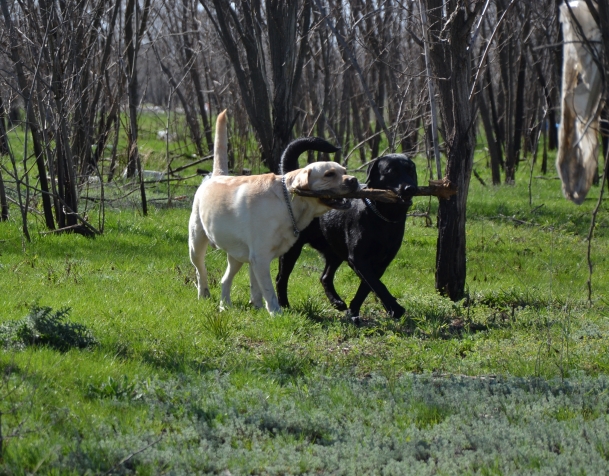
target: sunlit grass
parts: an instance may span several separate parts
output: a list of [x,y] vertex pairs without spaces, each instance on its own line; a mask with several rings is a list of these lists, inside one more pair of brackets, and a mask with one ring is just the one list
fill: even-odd
[[[17,210],[11,207],[11,219],[0,226],[0,324],[25,318],[34,303],[57,310],[70,307],[70,319],[86,327],[99,343],[91,349],[60,352],[45,347],[2,352],[0,395],[3,431],[17,430],[18,437],[5,441],[5,459],[9,468],[67,468],[70,454],[76,467],[105,473],[123,458],[162,437],[158,446],[169,452],[187,443],[217,437],[222,430],[230,447],[273,452],[272,440],[300,462],[278,465],[284,473],[332,468],[327,458],[325,467],[301,448],[339,448],[342,435],[349,435],[350,441],[368,441],[359,431],[377,432],[376,412],[400,393],[410,392],[413,373],[444,377],[454,375],[532,379],[594,378],[609,373],[608,231],[609,220],[603,205],[592,245],[592,302],[588,302],[587,232],[599,190],[596,186],[579,208],[562,198],[559,181],[534,177],[529,206],[527,165],[522,163],[515,186],[484,186],[472,177],[468,206],[466,299],[455,304],[434,291],[434,273],[437,230],[423,217],[409,217],[401,250],[382,280],[408,312],[399,322],[386,317],[379,301],[371,295],[363,306],[363,326],[356,327],[330,306],[318,281],[324,265],[317,253],[306,246],[289,283],[291,309],[275,317],[249,306],[249,279],[245,268],[234,279],[233,308],[219,311],[219,283],[227,262],[224,251],[209,251],[207,258],[212,299],[196,300],[195,273],[186,252],[189,199],[172,207],[152,207],[148,217],[131,208],[107,210],[104,234],[91,240],[78,235],[47,234],[39,217],[30,213],[32,243],[22,240]],[[426,402],[423,390],[393,407],[391,418],[381,426],[384,436],[416,431],[415,457],[429,458],[434,436],[446,425],[447,432],[465,410],[448,402],[446,393]],[[136,462],[132,471],[153,472],[157,463],[187,468],[188,455],[174,460],[155,452],[155,445]],[[542,410],[549,420],[572,425],[583,413],[569,402]],[[360,281],[345,263],[337,273],[336,288],[346,301],[350,301]],[[435,224],[436,202],[417,197],[412,213],[428,213]],[[243,456],[218,456],[229,467],[259,471]],[[383,376],[382,396],[372,402],[368,380]],[[594,423],[607,417],[596,406],[584,417]],[[362,418],[348,428],[338,426],[339,415]],[[488,185],[491,179],[485,167],[476,166]],[[424,160],[416,158],[420,177],[424,177]],[[505,410],[518,426],[516,409]],[[247,414],[241,427],[229,426]],[[272,411],[284,412],[280,422]],[[63,447],[63,460],[54,453]]]

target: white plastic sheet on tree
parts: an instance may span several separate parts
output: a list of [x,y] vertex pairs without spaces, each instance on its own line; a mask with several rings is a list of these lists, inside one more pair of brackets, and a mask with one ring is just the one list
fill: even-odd
[[557,169],[562,182],[565,197],[580,205],[584,200],[593,181],[597,166],[598,144],[598,127],[602,87],[600,72],[591,49],[594,49],[598,59],[600,55],[600,47],[601,33],[588,8],[585,1],[573,1],[561,5],[560,12],[564,41],[561,104],[561,119],[559,131],[559,144],[556,163]]

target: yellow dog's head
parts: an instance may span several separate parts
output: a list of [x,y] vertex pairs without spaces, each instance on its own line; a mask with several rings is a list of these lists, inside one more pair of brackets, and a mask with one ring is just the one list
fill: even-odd
[[347,200],[339,198],[342,195],[356,191],[359,187],[359,183],[356,177],[347,175],[347,170],[336,162],[316,162],[290,173],[295,175],[291,183],[291,188],[296,190],[319,191],[324,191],[337,196],[334,198],[319,198],[318,200],[325,205],[331,208],[340,209],[348,208],[350,204]]

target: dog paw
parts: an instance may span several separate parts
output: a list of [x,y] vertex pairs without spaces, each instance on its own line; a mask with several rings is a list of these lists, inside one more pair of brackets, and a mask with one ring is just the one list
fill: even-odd
[[398,308],[394,309],[389,313],[392,318],[395,319],[400,319],[405,313],[405,308],[404,308],[400,306]]
[[212,297],[208,288],[206,288],[204,289],[198,293],[198,297],[199,299],[203,298],[206,299]]
[[360,326],[362,323],[361,317],[358,312],[358,315],[353,315],[351,310],[346,310],[345,315],[346,319],[350,321],[353,325]]

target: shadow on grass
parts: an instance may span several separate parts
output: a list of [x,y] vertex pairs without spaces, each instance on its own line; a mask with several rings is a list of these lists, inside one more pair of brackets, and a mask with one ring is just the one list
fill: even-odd
[[350,335],[379,336],[390,334],[405,337],[414,337],[440,339],[460,338],[465,334],[469,334],[489,329],[486,324],[478,322],[462,317],[460,311],[451,307],[444,309],[433,305],[408,309],[405,316],[399,319],[394,319],[382,310],[374,309],[368,309],[356,323],[345,313],[323,305],[315,299],[309,297],[304,301],[298,302],[290,311],[302,315],[308,320],[320,325],[323,329],[327,330],[340,326],[344,332]]
[[404,317],[396,320],[387,315],[379,306],[367,307],[357,326],[343,313],[336,311],[318,299],[309,297],[295,305],[292,310],[327,329],[340,325],[350,330],[349,334],[376,336],[391,334],[399,336],[427,339],[458,339],[474,333],[517,326],[523,328],[546,327],[559,323],[560,319],[556,318],[557,314],[563,315],[573,309],[582,307],[586,303],[571,303],[556,297],[549,297],[539,290],[512,288],[471,295],[459,302],[453,302],[441,296],[429,296],[422,298],[412,298],[405,303],[406,312]]

